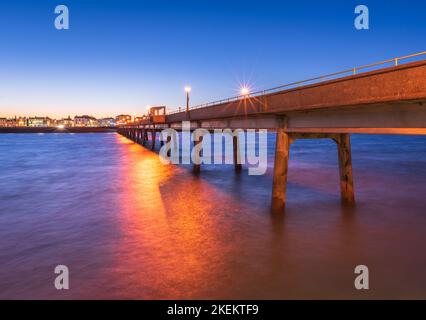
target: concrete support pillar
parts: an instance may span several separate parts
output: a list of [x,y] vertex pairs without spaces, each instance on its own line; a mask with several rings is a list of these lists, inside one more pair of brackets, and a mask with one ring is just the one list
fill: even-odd
[[145,138],[146,130],[144,129],[142,129],[141,134],[141,143],[144,147],[145,146],[146,136]]
[[142,140],[142,129],[138,129],[138,143],[141,144]]
[[[201,166],[200,161],[201,163],[201,149],[200,152],[195,152],[194,155],[194,161],[196,162],[198,162],[193,164],[193,173],[195,174],[199,174],[200,172]],[[204,137],[200,136],[198,141],[194,141],[194,148],[198,146],[198,145],[202,143],[203,138]]]
[[242,171],[241,156],[239,141],[239,139],[238,135],[234,135],[236,136],[233,136],[233,154],[235,169],[236,172],[240,172]]
[[167,152],[167,157],[169,157],[170,159],[171,155],[171,148],[174,146],[172,145],[171,144],[172,137],[169,135],[167,138],[167,143],[169,144],[170,148]]
[[151,132],[152,137],[151,138],[152,142],[151,146],[151,150],[155,150],[156,136],[156,132],[154,128]]
[[354,187],[353,179],[352,160],[351,153],[350,134],[339,134],[338,138],[335,139],[338,147],[339,170],[340,174],[340,183],[341,197],[342,203],[347,205],[351,205],[355,204]]
[[285,208],[286,198],[286,189],[288,170],[288,166],[290,150],[290,140],[289,135],[285,132],[284,123],[283,125],[284,120],[280,120],[281,124],[277,130],[276,137],[276,143],[275,158],[273,179],[272,202],[271,208],[273,212],[281,211]]

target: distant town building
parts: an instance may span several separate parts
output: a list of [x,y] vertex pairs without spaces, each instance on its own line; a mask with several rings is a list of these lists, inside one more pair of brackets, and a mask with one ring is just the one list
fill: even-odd
[[23,117],[16,118],[18,117],[10,118],[6,118],[2,117],[1,119],[0,117],[0,127],[23,127],[28,125],[27,118]]
[[0,127],[6,127],[7,125],[7,118],[0,118]]
[[116,120],[113,118],[101,118],[103,119],[98,119],[98,123],[100,127],[115,127],[116,123]]
[[[52,126],[53,122],[49,117],[32,117],[28,118],[28,126],[31,127],[48,127]],[[16,124],[15,125],[16,127]]]
[[62,127],[66,128],[73,127],[115,127],[117,124],[117,118],[123,124],[128,124],[132,123],[132,117],[128,115],[122,115],[115,117],[108,117],[100,119],[99,120],[92,116],[86,115],[76,116],[72,119],[69,115],[67,118],[57,119],[52,119],[48,117],[18,117],[16,116],[12,118],[0,117],[0,127]]
[[16,119],[16,126],[20,127],[24,127],[28,126],[28,119],[25,117],[20,117]]
[[116,125],[119,126],[128,124],[132,122],[132,116],[128,115],[120,115],[116,116]]
[[16,119],[14,118],[11,118],[7,119],[7,125],[5,126],[10,127],[16,127]]
[[58,126],[69,127],[73,127],[74,125],[74,119],[72,119],[69,115],[68,118],[64,118],[60,120],[57,120],[57,121],[56,125]]
[[84,116],[75,116],[74,121],[74,126],[77,127],[95,127],[99,126],[98,124],[98,120],[94,117],[86,115],[82,115]]

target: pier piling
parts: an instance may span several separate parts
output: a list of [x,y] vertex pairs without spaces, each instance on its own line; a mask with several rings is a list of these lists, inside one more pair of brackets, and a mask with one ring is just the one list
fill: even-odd
[[156,136],[156,132],[154,128],[152,131],[151,129],[151,141],[152,139],[151,143],[152,142],[151,146],[151,150],[155,150]]
[[193,148],[194,155],[193,174],[198,174],[200,173],[201,165],[201,146],[198,145],[201,144],[202,144],[203,137],[201,136],[197,138],[199,139],[194,141],[194,150]]
[[285,208],[286,198],[286,189],[288,170],[288,166],[290,147],[290,140],[289,135],[285,132],[284,123],[284,119],[279,119],[279,127],[277,128],[276,139],[276,143],[275,158],[273,178],[272,199],[272,212],[281,211]]
[[242,171],[241,156],[239,140],[238,134],[237,134],[233,136],[233,153],[235,170],[236,172],[240,172]]
[[335,139],[338,147],[339,170],[340,174],[340,181],[341,199],[343,204],[349,205],[353,205],[355,203],[354,188],[353,179],[352,160],[351,153],[350,134],[339,134],[337,139]]

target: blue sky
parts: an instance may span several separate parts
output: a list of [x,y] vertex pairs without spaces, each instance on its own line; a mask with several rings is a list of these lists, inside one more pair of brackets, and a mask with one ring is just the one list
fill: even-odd
[[[27,115],[73,116],[77,114],[91,114],[99,117],[124,113],[135,115],[144,113],[147,105],[165,105],[172,108],[185,105],[184,85],[192,85],[191,103],[196,104],[236,95],[240,83],[249,83],[253,90],[262,89],[372,62],[425,50],[426,36],[426,1],[354,1],[350,0],[328,1],[282,1],[199,0],[189,1],[84,0],[54,1],[6,0],[0,2],[0,116]],[[370,31],[359,31],[354,28],[355,5],[366,4],[370,11]],[[54,8],[61,4],[67,5],[70,12],[70,30],[56,30],[54,26]]]

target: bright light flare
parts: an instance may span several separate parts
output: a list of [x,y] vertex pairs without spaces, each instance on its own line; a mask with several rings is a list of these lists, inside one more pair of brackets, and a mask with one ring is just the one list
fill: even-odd
[[65,127],[65,126],[61,124],[62,125],[58,125],[57,128],[60,129],[64,129]]
[[248,96],[250,93],[250,89],[248,87],[244,86],[242,88],[241,86],[240,92],[242,96]]
[[192,88],[190,86],[186,86],[184,89],[186,93],[187,93],[191,92]]

